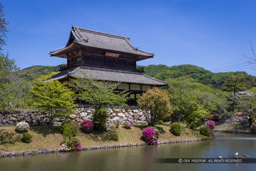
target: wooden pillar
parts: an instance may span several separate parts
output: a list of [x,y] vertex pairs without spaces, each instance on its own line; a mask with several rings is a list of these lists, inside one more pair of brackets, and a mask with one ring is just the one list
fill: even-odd
[[142,85],[140,85],[140,96],[142,96]]

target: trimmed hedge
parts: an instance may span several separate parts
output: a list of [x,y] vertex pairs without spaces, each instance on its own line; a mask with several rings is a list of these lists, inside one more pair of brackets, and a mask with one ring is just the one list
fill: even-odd
[[182,129],[181,125],[179,124],[181,123],[175,123],[171,124],[170,132],[175,135],[178,136],[180,136]]
[[21,142],[28,143],[32,142],[32,135],[28,133],[23,133],[23,136],[21,140],[23,141]]
[[208,137],[210,136],[210,128],[207,126],[203,126],[205,127],[201,127],[200,130],[200,134]]
[[95,129],[99,131],[105,131],[106,129],[106,123],[108,115],[107,111],[104,109],[98,109],[100,110],[95,110],[93,114],[93,118],[92,123],[93,121],[94,129]]
[[111,130],[106,133],[106,138],[109,140],[114,141],[118,141],[119,140],[119,136],[117,131],[113,130]]
[[78,128],[76,124],[73,122],[70,121],[63,123],[60,128],[60,130],[64,137],[75,137],[77,133]]

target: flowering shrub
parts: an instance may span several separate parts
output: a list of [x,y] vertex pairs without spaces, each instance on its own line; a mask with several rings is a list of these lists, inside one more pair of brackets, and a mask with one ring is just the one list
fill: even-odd
[[92,132],[93,128],[93,123],[90,121],[83,121],[81,124],[81,128],[84,132],[88,133]]
[[243,117],[247,116],[247,113],[240,112],[236,112],[238,113],[235,113],[235,115]]
[[73,151],[76,151],[81,149],[81,144],[80,140],[76,139],[78,138],[73,137],[71,138],[67,141],[66,146],[65,148],[69,149]]
[[125,122],[124,124],[124,128],[129,129],[131,129],[132,125],[132,123],[128,121],[129,122]]
[[170,132],[175,135],[178,136],[180,136],[182,128],[180,124],[181,123],[176,122],[171,124]]
[[215,125],[215,122],[211,120],[207,120],[209,121],[205,122],[205,125],[209,127],[210,129],[214,129]]
[[64,144],[61,144],[61,151],[70,151],[71,149],[72,148],[68,148],[66,143],[62,143]]
[[15,131],[20,133],[25,132],[27,132],[28,127],[29,129],[29,124],[26,122],[21,122],[17,123]]
[[155,129],[151,127],[147,127],[149,128],[145,128],[143,131],[143,137],[148,145],[153,145],[158,144],[158,131]]

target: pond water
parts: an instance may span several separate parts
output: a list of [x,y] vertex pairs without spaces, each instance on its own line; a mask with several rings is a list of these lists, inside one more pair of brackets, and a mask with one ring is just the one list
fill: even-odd
[[231,170],[256,171],[256,163],[244,164],[246,163],[238,164],[190,164],[158,163],[154,162],[156,158],[216,158],[219,156],[227,157],[232,156],[237,152],[240,154],[246,154],[253,158],[256,158],[256,138],[252,135],[226,134],[219,134],[215,140],[188,143],[174,144],[170,144],[155,146],[150,146],[130,147],[118,149],[110,149],[86,151],[67,153],[52,154],[44,155],[20,157],[8,158],[4,158],[0,159],[0,171],[24,170],[49,171],[78,171],[82,170],[86,171],[95,170],[99,171],[104,170],[111,171],[116,170],[127,171],[160,170],[181,170],[198,171],[202,170],[213,171]]

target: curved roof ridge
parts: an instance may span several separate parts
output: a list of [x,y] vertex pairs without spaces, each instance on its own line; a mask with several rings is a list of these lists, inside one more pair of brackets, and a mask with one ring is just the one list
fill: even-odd
[[143,53],[146,53],[151,55],[154,56],[154,53],[151,53],[140,50],[137,46],[137,48],[134,47],[130,41],[130,39],[125,39],[129,46],[134,49],[134,50],[139,51]]
[[[88,38],[89,39],[86,35],[83,36],[80,31],[79,28],[74,27],[73,26],[71,30],[72,32],[72,33],[77,35],[78,39],[77,40],[78,42],[83,41],[88,42]],[[73,30],[74,28],[74,32]]]
[[68,70],[67,72],[69,72],[66,74],[70,75],[76,73],[79,69],[80,71],[80,67],[76,67],[76,68],[72,70]]
[[82,38],[80,37],[79,36],[76,32],[75,30],[71,29],[71,32],[75,38],[76,39],[78,40]]
[[75,28],[79,30],[80,32],[80,30],[83,31],[97,34],[106,36],[111,37],[123,39],[131,39],[128,37],[123,36],[112,34],[107,33],[91,30],[87,29],[73,26]]
[[50,51],[50,53],[48,53],[52,56],[56,56],[55,55],[59,57],[62,57],[63,59],[63,56],[59,56],[55,54],[66,50],[72,47],[75,43],[73,42],[67,46],[63,48],[58,49],[54,51]]

